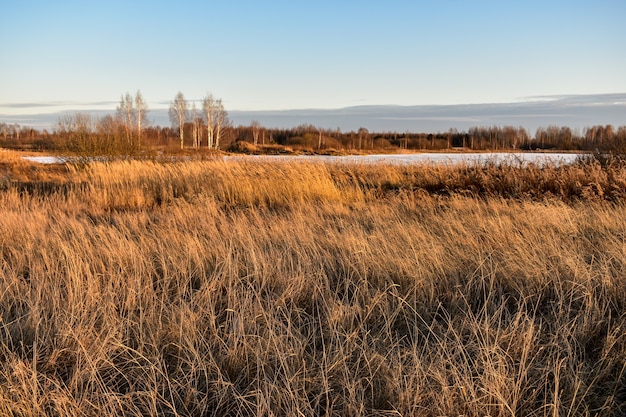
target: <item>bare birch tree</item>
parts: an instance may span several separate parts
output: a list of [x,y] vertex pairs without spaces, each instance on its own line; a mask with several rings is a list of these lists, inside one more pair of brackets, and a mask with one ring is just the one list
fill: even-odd
[[186,122],[189,118],[189,105],[184,96],[181,92],[178,92],[174,100],[171,104],[169,110],[169,116],[172,123],[172,128],[178,128],[179,132],[180,141],[181,149],[184,149],[184,126]]
[[148,107],[139,89],[134,97],[129,93],[121,95],[120,103],[116,110],[116,116],[123,128],[125,137],[127,144],[126,149],[131,152],[137,149],[141,142],[142,134],[142,130],[147,123],[147,119]]
[[138,142],[140,143],[142,138],[142,128],[147,124],[147,120],[148,106],[143,97],[140,91],[138,90],[135,96],[135,107],[136,125]]
[[254,145],[258,145],[258,140],[261,129],[262,128],[260,122],[257,120],[253,120],[251,123],[251,127],[253,136],[253,141]]
[[366,128],[362,127],[358,129],[358,149],[363,149],[363,144],[365,143],[366,144],[369,137],[369,132]]
[[203,100],[202,106],[203,118],[207,126],[207,144],[208,148],[213,148],[218,149],[220,145],[220,141],[222,134],[223,128],[227,126],[229,122],[227,113],[225,110],[221,99],[216,99],[212,94],[208,93]]
[[214,136],[216,124],[216,101],[212,94],[207,94],[203,100],[203,112],[204,120],[207,125],[207,148],[214,148]]
[[193,133],[193,148],[200,148],[201,123],[201,117],[197,109],[195,102],[192,105],[192,109],[191,114],[193,130],[192,135]]
[[323,133],[324,133],[322,128],[318,128],[318,149],[321,149],[323,144]]
[[126,140],[131,148],[132,148],[134,124],[136,117],[136,113],[133,102],[133,98],[131,94],[127,92],[126,94],[121,96],[120,104],[117,106],[116,113],[118,117],[122,122],[124,129]]
[[216,127],[215,148],[219,150],[221,136],[222,134],[222,129],[229,124],[228,114],[224,108],[221,98],[216,101]]

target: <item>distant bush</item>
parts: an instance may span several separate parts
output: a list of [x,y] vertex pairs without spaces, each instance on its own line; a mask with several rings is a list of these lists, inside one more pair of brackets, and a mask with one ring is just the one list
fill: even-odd
[[257,145],[260,152],[264,154],[271,154],[269,155],[278,154],[293,154],[294,152],[293,148],[286,146],[275,144],[272,144],[268,145]]
[[232,152],[240,153],[253,154],[258,152],[258,147],[251,143],[244,141],[236,141],[231,144],[227,149],[227,151]]

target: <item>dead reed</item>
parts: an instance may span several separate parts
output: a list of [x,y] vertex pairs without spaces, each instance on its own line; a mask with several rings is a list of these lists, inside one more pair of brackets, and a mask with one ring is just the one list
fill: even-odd
[[420,167],[202,161],[170,164],[127,161],[71,169],[63,174],[64,189],[22,187],[10,178],[0,190],[0,413],[4,415],[191,415],[216,416],[325,415],[436,416],[447,415],[546,416],[624,415],[626,407],[626,212],[623,197],[624,170],[616,166],[526,167]]

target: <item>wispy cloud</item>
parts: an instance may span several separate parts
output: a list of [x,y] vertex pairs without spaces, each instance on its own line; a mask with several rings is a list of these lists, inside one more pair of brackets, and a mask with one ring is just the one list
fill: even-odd
[[17,109],[44,108],[69,107],[67,106],[83,107],[99,107],[103,106],[116,105],[117,102],[110,101],[88,102],[64,101],[54,101],[52,102],[35,102],[7,103],[0,103],[0,108]]
[[0,108],[17,109],[42,108],[40,107],[57,107],[67,105],[71,105],[71,103],[51,102],[44,102],[46,103],[40,102],[42,103],[0,103]]
[[521,102],[538,102],[551,103],[557,105],[586,105],[590,104],[605,105],[623,104],[626,105],[626,93],[611,93],[609,94],[574,95],[556,95],[534,96],[524,98]]
[[[0,121],[20,124],[40,128],[50,128],[54,126],[60,115],[67,113],[79,112],[96,113],[104,112],[109,113],[115,111],[116,102],[110,101],[79,102],[75,101],[50,101],[48,102],[26,102],[0,103]],[[23,119],[28,118],[28,120]]]

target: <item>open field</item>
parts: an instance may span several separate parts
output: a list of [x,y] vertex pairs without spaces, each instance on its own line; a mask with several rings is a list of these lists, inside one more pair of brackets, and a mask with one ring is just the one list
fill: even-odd
[[34,165],[9,153],[0,153],[0,414],[27,416],[199,415],[206,416],[459,416],[623,416],[626,412],[626,166],[590,164],[555,167],[457,167],[218,161],[167,163],[126,161],[75,167]]

